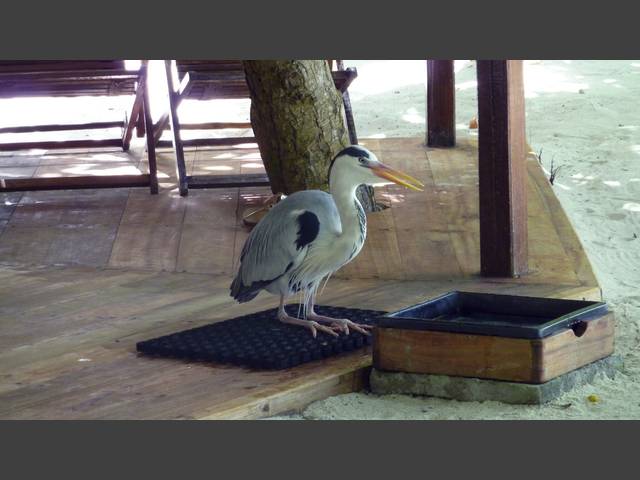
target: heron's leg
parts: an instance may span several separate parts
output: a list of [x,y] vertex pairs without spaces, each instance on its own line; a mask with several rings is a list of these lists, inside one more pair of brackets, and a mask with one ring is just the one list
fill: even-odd
[[307,305],[307,318],[313,321],[330,324],[332,329],[344,331],[348,336],[349,332],[349,328],[366,335],[371,335],[368,331],[374,327],[367,325],[358,324],[348,319],[341,319],[324,316],[317,314],[314,309],[315,305],[315,299],[316,295],[315,292],[309,297],[309,301]]
[[317,330],[327,333],[334,336],[338,336],[338,334],[331,328],[320,324],[315,321],[311,320],[306,320],[293,317],[287,314],[284,308],[285,298],[282,294],[280,300],[280,304],[278,310],[278,318],[281,322],[290,324],[303,326],[310,329],[314,338],[317,336]]

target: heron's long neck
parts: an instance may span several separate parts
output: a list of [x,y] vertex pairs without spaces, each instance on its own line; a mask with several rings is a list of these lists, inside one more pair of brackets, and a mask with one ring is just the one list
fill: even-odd
[[362,219],[359,216],[361,207],[356,195],[357,186],[340,178],[331,180],[330,190],[337,207],[339,213],[342,226],[342,236],[347,235],[360,231]]

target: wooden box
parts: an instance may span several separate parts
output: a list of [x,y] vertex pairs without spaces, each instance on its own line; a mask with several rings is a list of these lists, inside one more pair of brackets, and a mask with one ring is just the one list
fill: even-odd
[[373,366],[378,370],[471,377],[529,383],[544,383],[560,375],[612,354],[614,347],[614,316],[603,302],[594,302],[462,292],[451,292],[438,298],[382,316],[378,320],[373,343]]

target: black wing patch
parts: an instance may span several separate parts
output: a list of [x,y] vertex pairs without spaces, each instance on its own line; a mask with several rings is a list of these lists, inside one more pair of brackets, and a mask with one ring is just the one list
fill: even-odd
[[319,228],[320,224],[317,216],[313,213],[309,211],[306,211],[298,216],[297,221],[299,226],[298,235],[296,241],[296,247],[298,251],[315,240],[319,232]]

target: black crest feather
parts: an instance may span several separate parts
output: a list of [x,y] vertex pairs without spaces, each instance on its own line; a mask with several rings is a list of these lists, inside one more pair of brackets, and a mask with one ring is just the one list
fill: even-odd
[[332,159],[329,170],[329,177],[330,177],[333,166],[337,158],[343,155],[349,155],[355,157],[362,157],[369,158],[370,156],[368,151],[361,147],[356,145],[352,145],[347,147],[342,150]]

